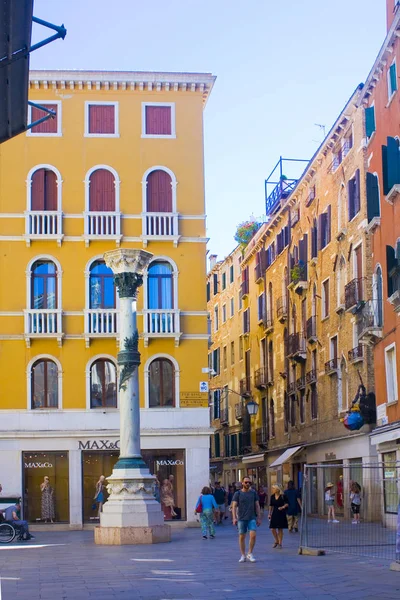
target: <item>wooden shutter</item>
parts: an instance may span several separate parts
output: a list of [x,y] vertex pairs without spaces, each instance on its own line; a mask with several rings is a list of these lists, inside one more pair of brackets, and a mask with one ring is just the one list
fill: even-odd
[[354,209],[355,198],[354,200],[355,193],[355,179],[353,178],[348,181],[348,220],[351,221],[355,214]]
[[167,106],[146,106],[146,135],[171,135],[171,107]]
[[115,134],[115,105],[89,105],[89,134]]
[[105,169],[98,169],[92,173],[90,177],[89,196],[89,211],[98,212],[115,212],[115,188],[114,177],[112,173]]
[[207,302],[211,301],[210,300],[210,282],[208,282],[207,285]]
[[387,285],[388,289],[387,294],[389,298],[394,292],[393,279],[391,275],[391,271],[396,267],[397,263],[395,255],[395,251],[393,247],[389,245],[386,245],[386,258],[387,280]]
[[390,66],[389,70],[389,74],[391,91],[392,95],[397,89],[397,78],[396,67],[396,63],[394,63]]
[[45,178],[45,169],[39,169],[33,173],[31,185],[31,211],[41,211],[45,210],[44,198],[45,198],[44,190]]
[[374,132],[376,127],[375,124],[375,110],[374,106],[372,106],[365,109],[366,137],[370,138]]
[[218,276],[219,275],[215,274],[213,276],[213,293],[215,296],[218,292]]
[[57,211],[57,181],[56,174],[52,171],[48,170],[44,170],[44,210],[49,211]]
[[394,185],[400,183],[400,158],[399,145],[397,140],[392,137],[387,137],[387,185],[388,189],[387,193],[391,190]]
[[357,169],[355,175],[355,183],[354,204],[354,215],[356,214],[360,211],[361,199],[360,201],[361,196],[360,181],[360,171],[361,170]]
[[169,174],[161,170],[155,170],[150,173],[147,179],[147,212],[153,212],[172,213],[172,193],[171,178]]
[[326,244],[330,243],[331,239],[331,205],[328,205],[326,213]]
[[[35,126],[31,128],[32,133],[57,133],[58,129],[58,125],[57,104],[45,104],[44,106],[48,109],[56,112],[56,116],[54,118],[50,118]],[[48,114],[48,113],[35,107],[31,107],[31,123],[41,119]]]
[[367,196],[367,212],[368,222],[371,222],[374,217],[380,217],[379,187],[378,182],[378,177],[371,173],[367,172],[366,180]]
[[317,249],[318,251],[322,249],[322,215],[319,215],[318,219],[317,234]]

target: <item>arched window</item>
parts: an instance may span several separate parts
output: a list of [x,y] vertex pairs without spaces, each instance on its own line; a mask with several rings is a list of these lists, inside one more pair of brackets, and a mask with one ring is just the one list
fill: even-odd
[[89,212],[116,212],[116,190],[114,174],[107,169],[99,168],[92,172],[89,179]]
[[117,373],[115,364],[109,360],[105,359],[98,359],[91,365],[90,372],[90,408],[117,408]]
[[57,365],[53,361],[46,359],[37,360],[32,366],[31,371],[31,408],[34,409],[58,408],[58,398],[59,394],[58,387],[58,370]]
[[89,309],[114,309],[116,306],[116,296],[113,273],[111,269],[106,266],[105,262],[101,260],[97,260],[90,265],[89,288]]
[[383,289],[382,270],[380,264],[376,268],[373,280],[373,300],[374,318],[374,322],[375,326],[379,327],[383,327]]
[[168,358],[157,358],[150,363],[149,370],[149,407],[175,407],[175,371],[173,363]]
[[168,213],[173,212],[172,183],[171,176],[166,171],[159,169],[151,171],[147,177],[146,200],[146,212],[155,212]]
[[38,260],[31,266],[31,304],[30,308],[38,310],[54,309],[58,309],[57,284],[57,269],[55,264],[50,261]]
[[148,269],[147,278],[147,309],[172,309],[174,306],[173,281],[173,269],[170,263],[158,261],[151,263]]
[[30,211],[58,211],[57,190],[57,176],[55,172],[49,169],[43,168],[39,168],[32,174],[31,181],[31,202]]

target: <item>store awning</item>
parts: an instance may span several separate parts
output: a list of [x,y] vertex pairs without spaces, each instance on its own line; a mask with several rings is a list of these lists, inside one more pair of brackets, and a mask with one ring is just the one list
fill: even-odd
[[265,457],[265,453],[261,453],[261,454],[248,455],[243,457],[242,462],[245,463],[254,463],[263,462]]
[[371,445],[375,445],[375,446],[382,443],[393,441],[400,439],[400,427],[396,427],[398,428],[394,429],[380,433],[380,434],[371,435],[370,440],[371,438]]
[[293,447],[288,449],[283,452],[283,454],[270,465],[270,468],[275,468],[282,465],[287,462],[288,462],[290,458],[294,456],[297,452],[303,448],[303,446],[296,446],[298,447]]

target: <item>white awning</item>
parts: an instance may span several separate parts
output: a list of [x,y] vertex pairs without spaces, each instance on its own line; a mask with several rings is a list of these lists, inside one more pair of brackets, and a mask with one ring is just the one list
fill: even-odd
[[293,447],[288,449],[283,452],[283,454],[270,465],[269,464],[270,468],[272,468],[280,466],[285,463],[289,461],[290,458],[294,456],[298,451],[302,449],[302,446],[296,446],[298,447]]
[[376,445],[387,442],[394,441],[400,439],[400,427],[398,427],[398,428],[381,433],[382,434],[371,435],[370,439],[371,441],[371,445]]
[[244,456],[242,460],[243,463],[249,463],[262,462],[264,461],[265,453],[261,453],[263,454],[258,454],[254,455]]

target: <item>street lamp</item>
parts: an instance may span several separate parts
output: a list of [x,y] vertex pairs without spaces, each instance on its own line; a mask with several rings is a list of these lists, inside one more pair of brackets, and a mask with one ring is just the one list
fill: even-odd
[[259,407],[258,403],[255,402],[253,398],[250,398],[252,399],[248,402],[247,403],[246,408],[247,406],[247,410],[250,416],[256,416],[258,412]]
[[146,544],[170,541],[170,527],[164,523],[164,515],[154,495],[156,477],[150,473],[141,455],[140,432],[140,412],[138,368],[140,364],[140,354],[138,350],[138,332],[136,322],[137,310],[136,306],[138,289],[143,284],[143,274],[154,255],[143,250],[127,249],[119,249],[104,253],[104,258],[107,266],[112,269],[119,299],[120,351],[118,355],[120,430],[120,455],[111,475],[107,477],[108,482],[107,489],[109,496],[100,515],[100,526],[95,528],[95,543],[107,545]]
[[[258,402],[257,404],[254,400],[252,396],[250,400],[250,401],[247,402],[246,406],[249,416],[253,416],[257,415],[259,407]],[[247,397],[234,390],[232,390],[228,388],[211,388],[210,391],[226,391],[230,393],[232,393],[239,396],[242,400],[246,401]],[[219,403],[221,403],[221,399],[220,397]]]

